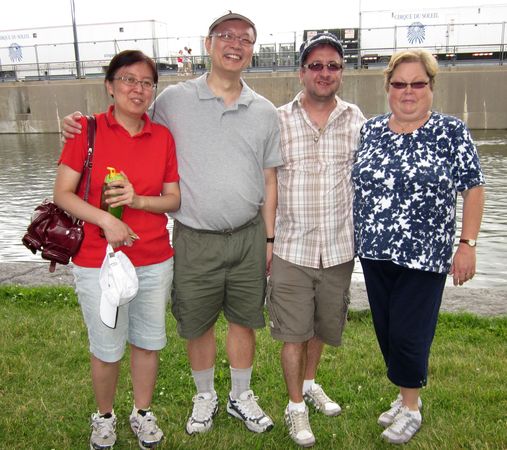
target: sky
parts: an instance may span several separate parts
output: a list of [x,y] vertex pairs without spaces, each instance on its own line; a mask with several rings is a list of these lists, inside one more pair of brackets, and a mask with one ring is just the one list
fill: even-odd
[[[319,0],[314,2],[303,0],[252,0],[246,1],[220,0],[175,1],[165,0],[74,0],[77,25],[83,24],[137,20],[157,20],[167,23],[170,36],[199,36],[205,34],[210,23],[229,9],[246,15],[255,22],[260,35],[268,35],[272,33],[292,33],[308,29],[357,27],[359,22],[359,10],[363,12],[381,10],[404,10],[412,8],[453,7],[470,5],[507,4],[507,1],[491,0],[397,0]],[[71,25],[71,0],[16,0],[4,5],[0,14],[0,30],[9,30],[25,28]],[[504,22],[507,18],[498,18]]]

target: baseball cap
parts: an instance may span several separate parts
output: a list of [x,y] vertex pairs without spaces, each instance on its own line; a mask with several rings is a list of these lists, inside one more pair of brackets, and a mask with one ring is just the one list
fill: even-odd
[[114,252],[113,248],[108,244],[105,257],[100,270],[99,281],[102,292],[100,302],[100,318],[105,325],[111,328],[115,328],[117,320],[118,307],[128,303],[137,295],[138,289],[138,280],[135,268],[128,257],[122,251]]
[[240,20],[245,22],[253,28],[254,32],[255,40],[257,37],[257,32],[256,27],[252,20],[248,19],[247,17],[237,13],[233,13],[230,9],[228,12],[213,21],[209,28],[208,32],[208,36],[212,34],[213,29],[221,23],[230,20]]
[[330,45],[336,49],[342,59],[343,57],[343,48],[341,44],[335,34],[329,33],[318,33],[303,43],[300,48],[300,65],[303,65],[308,55],[313,49],[319,45],[325,44]]

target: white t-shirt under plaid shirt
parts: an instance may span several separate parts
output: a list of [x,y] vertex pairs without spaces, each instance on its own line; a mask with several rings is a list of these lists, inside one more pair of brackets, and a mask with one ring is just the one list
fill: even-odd
[[300,102],[301,92],[292,101],[278,109],[281,129],[281,149],[283,165],[277,168],[278,184],[278,201],[274,249],[275,254],[286,261],[306,267],[319,268],[321,263],[324,268],[344,263],[354,258],[354,241],[352,213],[353,190],[351,178],[351,172],[359,139],[359,134],[365,118],[357,106],[343,101],[336,96],[337,105],[330,115],[327,124],[320,130],[313,124]]

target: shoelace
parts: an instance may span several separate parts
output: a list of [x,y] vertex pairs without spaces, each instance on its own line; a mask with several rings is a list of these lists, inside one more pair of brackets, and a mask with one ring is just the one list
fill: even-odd
[[265,415],[262,410],[257,403],[258,397],[253,394],[254,393],[249,393],[245,400],[237,400],[237,404],[239,409],[248,417],[253,418],[257,418]]
[[199,421],[201,421],[209,419],[211,415],[214,408],[214,399],[207,399],[198,394],[198,395],[194,396],[193,399],[194,405],[192,415],[193,418]]
[[114,419],[112,418],[107,419],[103,417],[101,417],[97,415],[92,421],[92,427],[102,436],[107,436],[113,432],[114,430]]
[[326,403],[333,403],[331,399],[324,393],[323,389],[319,386],[318,385],[316,390],[311,389],[311,393],[310,395],[315,397],[320,406],[324,407]]
[[158,428],[156,424],[157,419],[156,418],[151,412],[147,412],[145,416],[140,418],[138,432],[141,433],[141,432],[151,434],[155,434],[158,430]]
[[406,407],[400,409],[399,413],[396,416],[393,423],[390,428],[394,432],[399,434],[403,434],[407,430],[408,426],[409,428],[412,424],[415,428],[417,424],[415,418],[411,416]]
[[385,413],[393,418],[397,416],[402,408],[402,402],[401,398],[400,400],[397,399],[390,404],[391,408]]
[[310,427],[308,417],[306,413],[301,411],[294,411],[289,413],[289,417],[291,417],[291,433],[297,436],[301,431],[309,431]]

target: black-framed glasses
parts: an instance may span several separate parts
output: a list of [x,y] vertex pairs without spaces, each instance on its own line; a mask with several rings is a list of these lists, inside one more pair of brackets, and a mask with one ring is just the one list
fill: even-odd
[[309,69],[310,71],[317,72],[321,72],[324,68],[325,67],[331,72],[337,72],[342,70],[343,69],[343,65],[339,63],[331,62],[326,64],[318,62],[313,62],[315,63],[304,64],[303,67]]
[[241,46],[246,47],[252,47],[255,43],[256,42],[250,39],[250,38],[239,36],[231,32],[225,31],[226,32],[218,33],[213,33],[209,36],[212,37],[217,37],[224,42],[229,43],[231,43],[235,41],[238,41]]
[[404,82],[390,82],[390,86],[391,86],[395,89],[405,89],[410,86],[413,89],[422,89],[427,86],[429,82],[422,81],[419,81],[410,83]]
[[114,78],[114,80],[118,80],[123,82],[126,86],[132,87],[136,86],[136,83],[140,85],[142,89],[150,90],[155,89],[156,85],[153,81],[149,80],[137,80],[135,77],[131,76],[122,76]]

